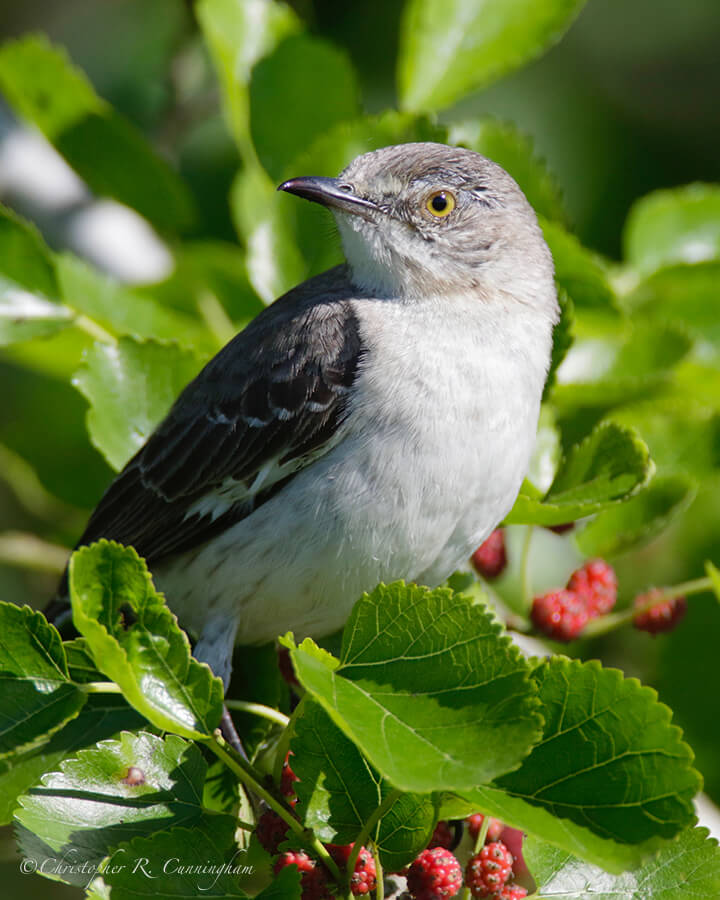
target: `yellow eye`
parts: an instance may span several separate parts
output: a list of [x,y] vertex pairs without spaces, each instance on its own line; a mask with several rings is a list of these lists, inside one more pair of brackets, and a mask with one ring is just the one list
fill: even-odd
[[426,202],[426,208],[434,217],[441,218],[448,216],[452,212],[456,205],[455,197],[451,192],[444,190],[433,192],[428,198]]

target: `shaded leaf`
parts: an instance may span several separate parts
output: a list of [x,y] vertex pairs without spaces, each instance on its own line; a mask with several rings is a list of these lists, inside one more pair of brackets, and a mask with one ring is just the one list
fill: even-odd
[[640,273],[646,275],[668,266],[720,260],[720,185],[691,184],[679,188],[655,191],[636,202],[629,213],[624,229],[623,242],[628,263]]
[[45,742],[22,752],[16,753],[0,761],[0,825],[11,823],[18,797],[39,780],[44,773],[57,769],[62,760],[73,755],[80,749],[117,735],[121,730],[140,728],[146,722],[121,696],[105,694],[91,694],[77,716],[69,721],[61,730],[57,731]]
[[683,832],[676,841],[667,843],[660,852],[632,871],[613,875],[597,867],[586,863],[536,838],[530,838],[523,844],[523,856],[537,882],[541,898],[561,898],[565,900],[694,900],[720,896],[720,851],[715,840],[709,838],[707,828],[692,828]]
[[43,615],[27,606],[20,607],[13,604],[0,602],[0,757],[20,750],[59,729],[78,714],[87,696],[70,681],[65,654],[60,636],[55,627],[49,624]]
[[190,197],[185,185],[171,168],[158,157],[139,132],[96,95],[87,77],[71,64],[64,51],[54,47],[42,36],[35,35],[8,42],[0,50],[0,89],[16,113],[37,126],[96,194],[110,196],[131,207],[163,230],[183,228],[192,218]]
[[273,52],[258,63],[252,73],[250,85],[250,122],[253,142],[262,165],[273,179],[279,181],[287,169],[288,164],[314,140],[341,121],[352,120],[359,113],[358,92],[354,70],[346,54],[328,42],[305,35],[293,35],[277,46]]
[[513,124],[486,117],[454,123],[449,128],[448,143],[465,146],[489,158],[504,168],[515,180],[538,215],[554,220],[565,221],[566,217],[560,189],[545,163],[535,152],[531,138],[518,130]]
[[[76,757],[62,762],[58,771],[43,776],[40,783],[20,798],[20,807],[16,814],[18,839],[24,855],[39,858],[64,856],[95,866],[120,843],[177,825],[192,826],[200,835],[210,819],[232,833],[235,827],[234,817],[207,813],[200,804],[206,764],[198,747],[173,735],[162,738],[146,733],[133,734],[124,732],[118,740],[107,740],[95,747],[79,751]],[[89,882],[88,872],[68,872],[62,880],[83,885]]]
[[633,497],[600,513],[577,534],[576,541],[582,553],[589,557],[606,557],[629,551],[643,545],[667,528],[671,521],[688,508],[695,495],[695,483],[688,478],[678,474],[655,478]]
[[546,399],[556,382],[556,377],[557,370],[565,358],[574,341],[575,310],[573,302],[565,290],[561,289],[558,293],[558,299],[560,307],[560,318],[553,329],[553,341],[550,364],[544,390],[543,399]]
[[480,4],[473,0],[409,0],[405,7],[401,28],[398,68],[398,82],[401,107],[413,111],[441,109],[450,105],[467,93],[485,86],[536,56],[559,39],[584,4],[584,0],[488,0]]
[[92,442],[117,471],[136,453],[165,415],[181,390],[198,372],[201,364],[195,355],[176,346],[148,341],[142,343],[125,336],[116,344],[95,344],[86,352],[83,364],[73,378],[73,385],[88,399],[87,428]]
[[381,585],[358,601],[345,628],[340,663],[323,653],[308,639],[291,651],[298,679],[381,774],[398,789],[423,793],[478,784],[517,766],[536,738],[538,726],[534,693],[526,662],[484,608],[447,589],[429,589],[400,583]]
[[[353,842],[364,825],[383,801],[391,788],[370,765],[353,742],[347,738],[318,703],[306,700],[301,715],[295,721],[295,733],[290,745],[294,753],[292,765],[300,780],[295,784],[298,800],[297,810],[306,826],[311,827],[322,841],[344,845]],[[436,809],[431,795],[402,794],[386,811],[371,835],[379,850],[383,867],[388,871],[396,871],[409,863],[429,842],[436,820]]]
[[556,280],[568,293],[576,306],[590,309],[605,313],[617,314],[617,309],[614,291],[610,284],[607,264],[600,256],[584,247],[576,237],[567,231],[557,222],[541,220],[542,231],[553,255]]
[[99,669],[111,680],[117,682],[128,702],[158,727],[193,738],[200,738],[212,734],[220,719],[222,711],[222,683],[213,675],[208,666],[192,659],[187,637],[166,605],[163,596],[155,592],[147,567],[134,550],[105,540],[78,549],[70,559],[69,581],[75,627],[86,639]]
[[610,423],[602,423],[586,439],[572,447],[562,461],[550,489],[543,499],[531,496],[523,486],[513,508],[506,518],[505,523],[551,525],[563,524],[599,511],[612,504],[627,498],[641,485],[646,482],[652,471],[652,466],[646,446],[633,430]]

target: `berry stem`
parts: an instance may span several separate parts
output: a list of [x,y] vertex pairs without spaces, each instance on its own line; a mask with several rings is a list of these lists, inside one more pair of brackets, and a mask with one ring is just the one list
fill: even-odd
[[530,550],[535,526],[529,525],[526,528],[521,555],[521,592],[524,608],[528,609],[532,601],[532,590],[529,567]]
[[376,875],[376,879],[375,900],[384,900],[384,886],[383,871],[380,859],[379,850],[375,842],[371,842],[371,847],[375,865]]
[[642,607],[637,608],[632,605],[623,611],[603,616],[589,622],[583,630],[582,637],[595,637],[606,634],[626,625],[631,624],[635,617],[653,608],[659,603],[673,600],[677,597],[709,592],[713,590],[712,580],[708,577],[704,577],[661,589]]
[[229,709],[233,709],[262,717],[281,725],[284,729],[289,724],[290,719],[278,710],[262,704],[239,700],[225,700],[226,705]]
[[281,784],[283,765],[290,748],[290,741],[294,733],[295,720],[301,715],[305,705],[305,697],[303,696],[296,705],[278,742],[276,749],[276,756],[273,771],[273,782],[277,785]]
[[[484,845],[486,840],[490,824],[491,817],[487,814],[483,814],[483,821],[476,838],[473,851],[473,855],[478,854]],[[463,888],[461,900],[471,900],[471,895],[470,888],[467,886]],[[533,527],[529,526],[529,530]]]
[[260,783],[261,776],[251,765],[226,742],[217,729],[212,737],[204,741],[205,745],[217,755],[239,779],[244,785],[264,801],[272,810],[284,820],[289,826],[318,857],[330,871],[333,877],[340,882],[341,877],[338,867],[324,846],[312,832],[304,828],[297,818]]

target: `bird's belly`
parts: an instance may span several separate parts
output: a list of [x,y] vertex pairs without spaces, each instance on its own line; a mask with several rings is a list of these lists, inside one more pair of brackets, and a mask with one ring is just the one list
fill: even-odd
[[197,551],[156,574],[182,624],[200,632],[209,618],[237,621],[239,643],[265,642],[290,629],[298,636],[321,636],[342,627],[356,599],[379,583],[402,579],[432,584],[440,582],[464,560],[510,508],[525,471],[537,418],[537,402],[518,404],[500,396],[507,388],[507,377],[494,379],[495,389],[487,385],[487,371],[480,389],[449,400],[446,385],[440,384],[423,398],[422,416],[403,422],[403,402],[387,405],[384,416],[368,418],[359,409],[352,432],[334,449],[295,476],[283,490],[248,517]]

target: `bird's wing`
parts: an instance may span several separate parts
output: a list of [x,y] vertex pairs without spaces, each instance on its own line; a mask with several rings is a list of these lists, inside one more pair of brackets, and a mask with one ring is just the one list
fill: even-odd
[[107,490],[90,519],[78,545],[106,537],[132,546],[150,562],[192,549],[249,514],[284,485],[294,474],[337,442],[346,411],[348,398],[363,350],[344,266],[302,284],[262,312],[246,329],[232,340],[182,392],[169,414]]

